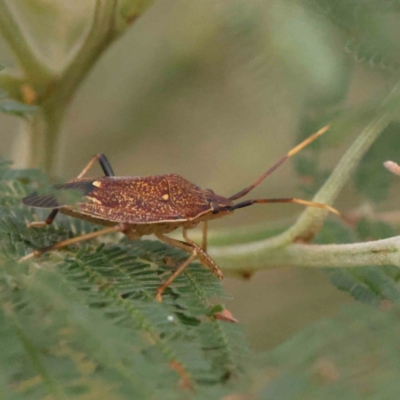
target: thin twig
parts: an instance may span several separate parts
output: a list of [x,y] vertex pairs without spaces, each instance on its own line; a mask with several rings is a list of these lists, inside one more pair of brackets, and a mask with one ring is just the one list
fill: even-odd
[[[307,208],[302,214],[296,223],[287,230],[271,238],[249,243],[210,248],[209,252],[215,258],[223,270],[243,269],[247,270],[268,269],[283,265],[306,266],[315,259],[319,249],[324,250],[329,249],[332,253],[325,253],[324,257],[328,258],[330,254],[334,254],[348,248],[349,245],[332,245],[333,247],[316,246],[293,244],[297,241],[310,241],[320,229],[327,215],[326,210]],[[312,200],[317,202],[331,205],[349,179],[360,161],[373,143],[392,120],[393,110],[387,111],[384,107],[387,102],[398,96],[399,86],[398,83],[386,97],[382,104],[382,108],[357,138],[342,158],[328,179]],[[318,266],[328,266],[323,257]],[[336,265],[340,265],[339,260],[335,260]],[[375,254],[372,249],[370,254]],[[296,255],[292,257],[294,250]],[[371,259],[367,262],[371,265]],[[354,263],[359,262],[354,259]],[[365,243],[359,245],[365,246]]]
[[51,81],[52,76],[50,70],[40,59],[32,47],[32,46],[23,34],[17,21],[5,0],[0,0],[0,32],[10,47],[15,56],[27,79],[38,84]]
[[400,267],[400,236],[380,240],[352,244],[324,245],[293,244],[273,251],[262,249],[259,244],[253,242],[252,246],[248,245],[246,254],[239,255],[225,254],[218,249],[213,255],[218,254],[217,258],[225,272],[233,271],[238,272],[242,271],[247,273],[262,269],[271,269],[288,266],[319,268],[327,267],[344,268],[371,265],[379,266],[392,265]]

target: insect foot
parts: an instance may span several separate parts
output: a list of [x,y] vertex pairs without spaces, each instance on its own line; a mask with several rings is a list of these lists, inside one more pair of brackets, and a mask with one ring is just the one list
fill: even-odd
[[162,302],[162,295],[168,286],[174,281],[177,276],[181,274],[186,267],[197,257],[197,251],[193,250],[192,254],[190,256],[173,274],[161,285],[157,288],[156,295],[156,299],[158,302]]
[[39,257],[43,254],[50,251],[56,250],[71,244],[77,243],[110,233],[117,232],[122,232],[127,229],[125,224],[117,224],[117,225],[97,231],[86,234],[69,239],[62,241],[51,246],[46,247],[32,252],[25,256],[19,259],[19,262],[23,262],[30,259],[35,257]]
[[[55,193],[43,195],[34,192],[24,197],[21,202],[27,206],[51,210],[46,220],[31,223],[28,227],[40,227],[51,224],[59,212],[63,214],[105,226],[102,230],[63,241],[54,245],[34,251],[19,260],[23,261],[36,257],[46,252],[112,232],[123,232],[130,240],[153,234],[161,241],[189,253],[189,258],[157,289],[156,298],[160,303],[164,291],[185,268],[197,257],[221,280],[224,276],[214,261],[207,253],[207,226],[208,221],[227,216],[240,209],[257,204],[290,203],[327,210],[340,216],[339,212],[331,206],[297,198],[280,198],[240,200],[254,189],[285,162],[319,137],[329,130],[328,124],[303,141],[278,160],[252,183],[229,197],[222,196],[209,189],[204,190],[177,174],[146,176],[116,176],[105,154],[98,154],[93,157],[77,177],[65,183],[54,185]],[[188,237],[187,230],[196,227],[199,223],[203,223],[203,242],[200,246]],[[84,177],[97,161],[105,174],[97,178]],[[178,228],[183,228],[184,241],[171,238],[166,236]],[[399,169],[392,163],[386,165],[393,173]],[[71,193],[72,197],[63,195]]]

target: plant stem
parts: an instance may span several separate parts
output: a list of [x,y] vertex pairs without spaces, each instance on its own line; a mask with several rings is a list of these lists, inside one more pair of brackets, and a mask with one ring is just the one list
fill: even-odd
[[329,267],[343,268],[370,265],[382,266],[387,265],[394,265],[400,267],[400,236],[390,238],[381,240],[351,244],[314,245],[300,244],[294,244],[278,249],[265,251],[259,244],[254,243],[252,247],[248,246],[248,253],[243,258],[239,255],[225,254],[217,250],[213,255],[217,255],[218,260],[223,267],[224,271],[247,272],[252,272],[261,269],[272,269],[280,267],[289,266],[318,268]]
[[[68,106],[77,89],[101,55],[118,36],[123,33],[130,22],[152,4],[152,0],[144,0],[137,4],[133,3],[125,10],[127,21],[122,21],[118,12],[119,0],[96,0],[91,27],[80,49],[74,59],[59,77],[54,76],[47,67],[37,56],[29,41],[25,38],[6,0],[0,0],[0,31],[10,46],[25,74],[21,82],[26,82],[39,94],[38,105],[41,110],[35,117],[31,119],[29,145],[27,158],[29,162],[24,166],[33,167],[43,167],[49,172],[55,175],[59,132]],[[20,81],[7,79],[13,90],[9,94],[20,99],[19,88],[15,86]]]
[[[46,171],[54,174],[57,172],[55,160],[57,156],[58,140],[58,134],[66,112],[68,105],[79,85],[102,53],[112,41],[115,34],[113,27],[115,16],[117,0],[97,0],[96,4],[91,28],[81,48],[73,61],[65,71],[57,82],[53,82],[49,97],[45,99],[42,106],[43,113],[32,123],[32,144],[30,148],[31,153],[30,158],[33,166],[42,165]],[[42,144],[43,149],[38,157],[36,154],[38,144]],[[36,140],[41,135],[41,141]]]
[[62,123],[64,115],[64,109],[55,108],[52,112],[46,113],[46,109],[39,112],[30,120],[29,145],[28,165],[33,166],[42,166],[46,171],[55,172],[56,166],[58,137],[58,132]]
[[[327,215],[327,211],[308,207],[302,214],[296,223],[284,232],[271,238],[257,241],[251,243],[231,245],[210,248],[210,254],[217,259],[218,263],[223,270],[232,270],[236,269],[250,271],[260,269],[275,268],[282,265],[305,266],[317,262],[318,266],[328,266],[324,259],[343,248],[348,249],[347,245],[332,245],[333,247],[292,244],[296,241],[310,241],[320,230]],[[392,120],[392,111],[387,111],[382,107],[368,125],[356,139],[342,158],[328,179],[315,196],[313,201],[331,205],[348,180],[362,158],[373,143]],[[398,83],[386,97],[382,104],[383,105],[398,95],[399,85]],[[322,258],[316,256],[318,249],[326,252]],[[331,257],[333,264],[340,266],[339,260]],[[345,264],[341,266],[355,266],[355,259],[353,264]],[[372,264],[369,258],[367,263]]]
[[0,86],[1,90],[3,90],[7,92],[7,96],[16,100],[21,101],[22,99],[21,91],[21,87],[24,83],[23,79],[20,78],[13,75],[2,72],[0,74]]
[[[332,205],[335,200],[353,173],[363,157],[375,141],[391,121],[391,112],[384,112],[379,116],[372,120],[357,138],[339,162],[328,179],[313,198],[314,202]],[[327,211],[314,208],[308,207],[302,214],[298,220],[289,230],[284,233],[285,240],[288,243],[299,239],[309,241],[317,234],[322,227],[324,221],[328,215]]]
[[[363,157],[375,141],[392,120],[393,116],[393,110],[389,107],[385,108],[386,104],[399,96],[400,82],[397,83],[384,99],[381,106],[376,115],[353,143],[341,160],[325,183],[320,189],[313,199],[314,202],[323,203],[331,206],[357,167]],[[311,239],[319,232],[328,213],[327,211],[308,207],[304,212],[296,223],[286,232],[287,238],[291,241],[297,238],[305,240]]]
[[72,63],[66,69],[60,78],[56,83],[51,95],[44,105],[48,109],[46,114],[55,114],[54,107],[61,108],[67,104],[83,79],[87,74],[101,55],[117,35],[117,33],[114,29],[114,25],[117,2],[117,0],[97,0],[90,31],[89,31],[83,44]]
[[50,81],[52,74],[45,64],[41,62],[37,55],[28,41],[24,36],[19,26],[12,13],[6,0],[0,0],[0,32],[11,48],[25,74],[27,80],[37,83],[42,83]]

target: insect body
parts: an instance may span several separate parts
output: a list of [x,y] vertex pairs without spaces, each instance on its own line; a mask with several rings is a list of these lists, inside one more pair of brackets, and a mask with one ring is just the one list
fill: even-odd
[[[252,184],[234,195],[227,198],[216,194],[212,191],[202,189],[176,174],[141,177],[116,177],[106,157],[102,154],[94,156],[78,177],[64,184],[56,185],[55,190],[60,193],[74,191],[79,192],[80,198],[75,202],[64,201],[57,194],[41,195],[32,193],[21,200],[25,205],[53,209],[46,221],[30,223],[29,227],[39,227],[51,224],[58,212],[106,226],[104,229],[61,242],[47,248],[35,251],[20,259],[25,260],[51,250],[111,232],[122,232],[133,240],[145,235],[154,234],[161,240],[190,253],[190,257],[157,289],[157,298],[160,302],[162,294],[172,281],[197,257],[220,278],[224,277],[216,264],[206,252],[207,246],[207,221],[231,214],[234,210],[259,203],[288,202],[323,208],[338,214],[336,210],[327,205],[292,198],[286,199],[266,199],[246,200],[235,204],[234,200],[243,197],[276,169],[283,162],[326,131],[329,127],[325,127],[307,139],[282,158]],[[203,243],[201,247],[190,239],[187,234],[187,230],[196,226],[203,221]],[[106,176],[96,178],[87,178],[83,177],[96,161],[98,160]],[[165,235],[180,227],[183,228],[184,241],[178,241]]]

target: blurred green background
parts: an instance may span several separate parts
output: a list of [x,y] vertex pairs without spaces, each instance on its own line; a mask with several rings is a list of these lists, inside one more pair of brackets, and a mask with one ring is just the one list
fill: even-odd
[[[324,14],[326,2],[313,2],[240,0],[224,1],[185,1],[168,0],[157,2],[102,56],[76,94],[68,111],[61,133],[57,155],[56,175],[68,178],[76,176],[93,154],[103,152],[108,156],[118,175],[149,175],[175,172],[204,188],[210,188],[222,195],[230,195],[247,185],[299,141],[298,136],[303,120],[321,109],[328,114],[339,108],[356,107],[379,98],[387,88],[390,65],[386,69],[371,63],[362,63],[351,47],[354,42],[346,27],[353,9],[345,9],[347,2],[337,2],[338,15],[331,19]],[[226,278],[223,285],[232,298],[226,305],[246,328],[255,349],[270,349],[320,317],[335,315],[342,306],[352,301],[349,295],[336,289],[322,271],[288,268],[259,273],[249,281]],[[36,51],[54,71],[61,71],[73,56],[85,31],[93,7],[94,1],[23,1],[15,2],[12,6]],[[274,224],[279,221],[292,222],[301,211],[300,206],[268,205],[239,210],[230,218],[214,222],[210,229],[241,229],[250,223]],[[1,157],[15,160],[15,167],[26,167],[27,132],[23,121],[0,114]],[[300,180],[289,163],[283,166],[254,192],[253,197],[311,197],[300,190]],[[329,139],[329,132],[319,140],[329,142],[322,155],[324,168],[332,168],[358,132],[346,132],[346,137]],[[363,204],[364,198],[348,186],[335,206],[345,212]],[[0,37],[0,63],[8,69],[16,68],[11,53]],[[393,34],[392,26],[385,20],[373,25],[385,39],[384,26]],[[394,200],[380,204],[380,210],[390,210]],[[377,160],[376,168],[381,168],[383,160]],[[362,39],[363,31],[354,36]]]

